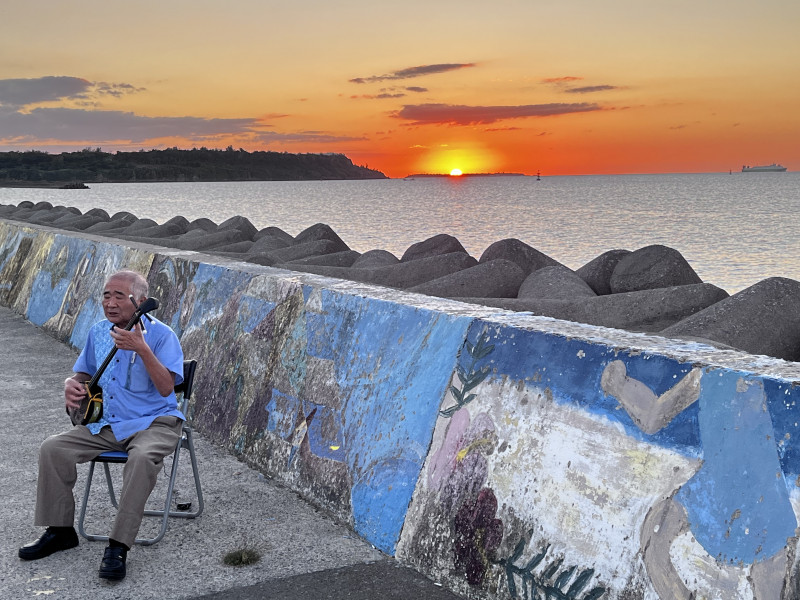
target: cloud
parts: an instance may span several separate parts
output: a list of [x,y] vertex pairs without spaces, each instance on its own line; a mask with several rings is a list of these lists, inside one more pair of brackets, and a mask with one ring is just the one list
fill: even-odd
[[114,83],[98,82],[94,84],[94,90],[100,95],[107,95],[115,97],[120,97],[127,94],[136,93],[146,91],[146,88],[136,87],[127,83]]
[[266,132],[260,133],[254,136],[253,140],[261,143],[336,143],[366,140],[368,138],[353,136],[340,136],[318,131],[305,131],[301,132],[280,133],[278,132]]
[[139,88],[127,83],[91,82],[81,78],[66,76],[47,76],[33,79],[8,79],[0,80],[0,106],[19,109],[24,107],[48,102],[65,101],[74,101],[80,104],[90,104],[103,96],[118,97],[129,94],[142,92],[145,88]]
[[413,86],[403,87],[394,86],[381,89],[379,94],[369,94],[351,95],[350,99],[395,99],[403,97],[407,95],[406,92],[422,93],[428,91],[428,89],[423,87]]
[[[258,118],[206,118],[190,116],[172,117],[155,117],[143,116],[130,112],[97,109],[95,101],[104,96],[116,97],[145,91],[127,83],[92,82],[74,77],[43,77],[36,79],[12,79],[0,80],[0,144],[11,146],[90,144],[100,146],[127,145],[151,143],[155,145],[164,138],[183,139],[188,143],[203,143],[221,138],[232,137],[257,143],[316,143],[321,144],[360,141],[363,137],[341,136],[319,131],[306,131],[279,133],[272,131],[268,120],[290,117],[285,113],[267,113]],[[41,106],[48,102],[69,103],[69,106]]]
[[617,86],[609,85],[597,85],[593,86],[588,86],[569,88],[565,90],[568,93],[578,93],[576,94],[593,93],[603,91],[618,89]]
[[92,83],[84,79],[64,76],[49,76],[35,79],[8,79],[0,80],[0,106],[15,108],[37,103],[60,100],[66,98],[76,98],[83,97],[87,91],[93,87]]
[[325,144],[364,140],[364,137],[340,136],[318,131],[307,131],[280,133],[267,130],[265,121],[254,118],[222,119],[210,119],[186,116],[182,117],[145,117],[128,112],[91,110],[67,108],[38,108],[26,113],[0,109],[0,143],[16,146],[23,145],[51,145],[54,141],[64,145],[89,142],[93,145],[106,146],[117,144],[142,144],[165,138],[183,138],[189,143],[203,144],[216,137],[235,136],[253,143],[312,143]]
[[405,105],[402,109],[393,113],[393,117],[410,121],[415,125],[432,124],[471,125],[478,124],[488,124],[503,120],[520,118],[553,116],[558,115],[602,110],[600,106],[594,103],[551,103],[546,104],[511,106],[475,106],[440,104]]
[[388,93],[384,92],[379,94],[371,94],[351,95],[350,98],[353,99],[391,99],[400,98],[406,96],[406,94],[401,92],[393,93]]
[[136,143],[155,138],[175,136],[191,138],[198,138],[212,135],[241,133],[251,131],[259,125],[259,120],[250,118],[238,119],[207,119],[195,117],[146,117],[119,111],[102,111],[67,108],[38,108],[26,113],[11,111],[0,111],[0,130],[3,140],[23,139],[28,140],[50,140],[75,141],[90,140],[103,141],[126,140]]
[[487,132],[508,131],[513,131],[522,130],[523,128],[515,126],[509,126],[505,127],[500,127],[486,128],[483,130]]
[[472,67],[476,66],[476,63],[448,63],[444,64],[424,65],[399,70],[388,74],[354,78],[348,82],[361,84],[366,83],[372,83],[390,80],[398,80],[418,77]]
[[575,81],[579,81],[583,79],[583,77],[569,76],[565,76],[563,77],[551,78],[547,78],[540,80],[544,83],[548,83],[548,84],[552,83],[559,84],[567,83]]

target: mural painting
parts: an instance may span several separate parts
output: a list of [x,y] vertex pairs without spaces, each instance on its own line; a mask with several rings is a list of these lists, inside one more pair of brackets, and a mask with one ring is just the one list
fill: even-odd
[[468,321],[461,328],[453,327],[454,318],[433,312],[311,287],[277,275],[254,275],[205,263],[189,269],[179,261],[158,258],[150,274],[164,294],[166,310],[159,315],[179,332],[186,355],[198,359],[198,387],[191,413],[197,428],[213,441],[228,446],[245,461],[301,491],[344,520],[383,551],[393,552],[432,433],[432,424],[456,353]]
[[789,382],[762,378],[721,368],[701,368],[659,355],[615,350],[606,345],[477,320],[470,327],[439,416],[432,446],[412,503],[396,555],[434,576],[461,580],[456,590],[469,597],[554,598],[788,598],[796,580],[795,551],[798,504],[797,389]]
[[642,524],[641,550],[650,581],[661,598],[691,598],[695,595],[685,582],[671,554],[673,543],[681,537],[691,535],[691,554],[705,565],[693,578],[713,581],[725,597],[743,597],[746,580],[755,599],[780,599],[787,578],[790,554],[786,541],[794,545],[798,522],[790,495],[797,495],[796,484],[786,482],[793,470],[795,480],[798,466],[784,453],[784,465],[780,459],[781,446],[798,433],[796,422],[777,438],[762,380],[743,373],[711,368],[694,368],[673,386],[658,396],[642,381],[628,375],[625,362],[616,360],[606,365],[601,382],[603,390],[616,398],[639,428],[646,434],[655,434],[690,405],[698,403],[697,426],[702,446],[703,463],[688,481],[677,487],[651,507]]

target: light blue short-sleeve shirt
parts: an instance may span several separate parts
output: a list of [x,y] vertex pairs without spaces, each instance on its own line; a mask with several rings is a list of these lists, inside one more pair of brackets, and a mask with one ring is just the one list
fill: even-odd
[[[167,396],[161,396],[146,370],[142,360],[135,352],[119,349],[100,378],[98,383],[103,391],[103,418],[98,422],[87,426],[93,434],[97,434],[103,426],[110,425],[115,436],[120,441],[147,428],[157,418],[163,416],[174,416],[184,419],[183,414],[178,410],[177,401],[174,391]],[[175,374],[176,385],[183,381],[183,352],[177,337],[170,327],[154,318],[143,321],[145,340],[161,363],[171,372]],[[114,346],[110,333],[113,324],[106,319],[97,323],[90,329],[86,343],[72,370],[93,375]]]

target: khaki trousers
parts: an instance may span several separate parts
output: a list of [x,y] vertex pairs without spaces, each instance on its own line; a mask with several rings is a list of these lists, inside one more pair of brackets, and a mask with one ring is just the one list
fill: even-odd
[[165,457],[174,451],[180,438],[182,426],[182,420],[173,416],[156,418],[149,427],[121,441],[117,441],[110,427],[106,426],[95,436],[84,426],[77,426],[66,432],[47,438],[40,446],[38,482],[34,524],[38,526],[74,526],[75,504],[73,489],[77,479],[77,464],[88,462],[105,451],[125,451],[129,454],[123,470],[123,484],[119,499],[119,508],[109,537],[132,547],[141,523],[146,502],[155,485]]

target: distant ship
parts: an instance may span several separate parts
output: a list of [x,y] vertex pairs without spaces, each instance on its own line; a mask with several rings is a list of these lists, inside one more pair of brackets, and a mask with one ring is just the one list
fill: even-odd
[[781,165],[773,163],[774,164],[762,166],[743,166],[741,172],[784,172],[788,169]]

